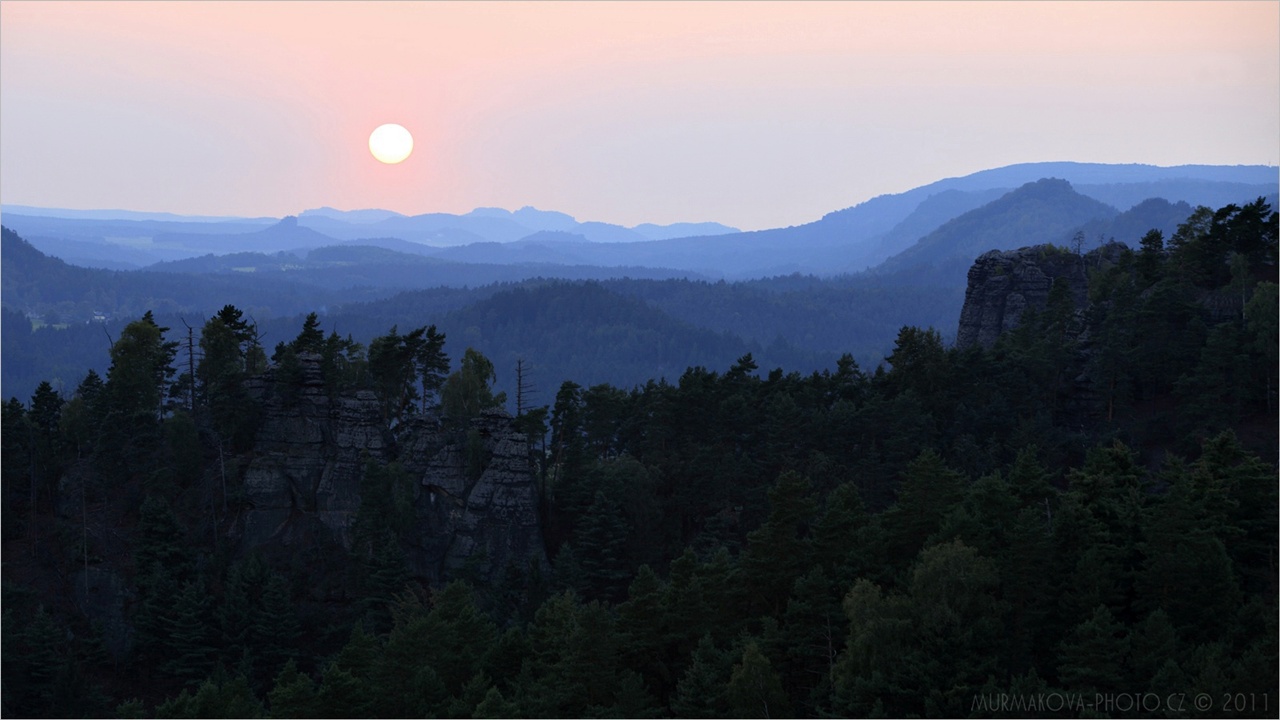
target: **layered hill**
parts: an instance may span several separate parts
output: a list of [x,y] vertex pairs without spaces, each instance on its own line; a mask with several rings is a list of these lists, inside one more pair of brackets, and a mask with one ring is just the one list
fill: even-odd
[[1059,179],[1042,179],[1014,190],[994,201],[951,220],[877,267],[874,272],[881,275],[909,275],[915,278],[926,277],[936,282],[950,284],[961,283],[973,258],[989,250],[1058,242],[1070,237],[1073,230],[1089,223],[1111,220],[1119,215],[1119,210],[1076,192],[1067,181]]
[[910,248],[915,242],[958,216],[978,208],[1030,182],[1046,178],[1064,179],[1080,194],[1124,212],[1149,198],[1214,207],[1280,194],[1276,168],[1263,166],[1179,166],[1115,165],[1057,162],[1014,165],[941,180],[897,194],[882,195],[797,226],[745,232],[717,223],[640,224],[633,227],[577,220],[568,214],[526,207],[516,211],[484,207],[465,214],[432,213],[410,216],[377,209],[346,211],[323,208],[305,211],[283,228],[266,218],[175,218],[161,214],[98,211],[97,218],[85,212],[5,206],[5,224],[46,252],[79,264],[117,269],[214,253],[299,251],[332,244],[414,244],[426,254],[484,264],[533,263],[568,265],[661,267],[728,279],[747,279],[792,273],[837,274],[868,269]]
[[[1275,194],[1274,168],[1103,166],[1065,163],[1013,166],[946,180],[835,212],[807,225],[754,232],[623,242],[594,242],[599,227],[557,212],[487,208],[462,216],[407,217],[386,211],[314,210],[283,220],[174,219],[129,213],[99,219],[5,214],[3,302],[6,312],[5,391],[26,397],[43,367],[55,367],[65,383],[75,383],[90,366],[85,346],[111,335],[84,324],[95,318],[124,323],[150,309],[172,326],[205,318],[228,302],[248,311],[274,342],[294,335],[304,313],[319,309],[331,328],[364,342],[391,327],[440,323],[460,346],[475,345],[506,365],[542,354],[549,384],[571,376],[623,385],[674,372],[689,364],[725,365],[749,351],[762,363],[820,371],[845,352],[871,368],[889,353],[901,326],[937,327],[948,342],[960,316],[968,265],[984,252],[1044,244],[1088,250],[1113,240],[1132,246],[1153,227],[1169,238],[1203,196],[1222,192],[1238,205]],[[181,254],[202,247],[202,254],[154,264],[145,271],[108,271],[74,266],[39,250],[44,243],[101,253],[119,263],[163,249]],[[447,229],[520,227],[518,239],[439,247],[385,233],[415,222]],[[66,237],[29,240],[7,228],[10,220],[48,232],[72,229]],[[647,233],[719,230],[724,226],[644,227]],[[343,227],[367,238],[342,241],[321,228]],[[1124,206],[1127,200],[1157,188],[1169,195]],[[884,260],[869,272],[850,273],[869,258]],[[696,352],[672,351],[677,338]],[[1026,176],[1030,181],[1010,189],[1004,186]],[[606,341],[625,353],[604,352]],[[581,281],[601,283],[586,290]]]

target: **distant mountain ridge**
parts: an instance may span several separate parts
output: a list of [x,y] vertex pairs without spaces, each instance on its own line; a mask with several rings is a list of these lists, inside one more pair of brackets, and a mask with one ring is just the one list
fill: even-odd
[[[271,230],[279,221],[267,219],[204,219],[179,222],[154,218],[123,219],[116,210],[100,221],[84,217],[84,211],[43,211],[43,216],[20,213],[15,206],[4,206],[4,222],[39,249],[80,265],[121,269],[148,259],[154,262],[233,252],[302,252],[325,245],[358,244],[379,246],[413,254],[485,264],[533,263],[554,266],[637,267],[660,268],[732,280],[800,273],[831,275],[870,269],[904,252],[957,217],[980,208],[1031,182],[1053,177],[1069,183],[1075,193],[1124,212],[1148,199],[1161,198],[1173,206],[1221,205],[1280,196],[1280,170],[1270,166],[1158,166],[1051,162],[1018,164],[942,180],[901,193],[878,196],[857,205],[832,212],[811,223],[744,233],[717,223],[642,224],[629,228],[607,223],[581,222],[564,213],[525,207],[515,211],[482,207],[465,214],[432,213],[410,216],[379,209],[343,211],[325,207],[301,212],[294,228]],[[1085,218],[1091,233],[1101,218]]]
[[1029,183],[987,204],[950,220],[902,252],[887,260],[872,272],[879,274],[908,273],[916,280],[925,273],[937,282],[964,283],[964,276],[975,257],[993,249],[1003,250],[1028,245],[1060,242],[1075,229],[1089,222],[1111,220],[1120,214],[1117,209],[1079,193],[1064,179],[1048,178]]
[[258,235],[283,221],[275,218],[187,217],[170,214],[112,210],[90,211],[3,205],[3,222],[42,250],[78,265],[111,269],[135,269],[158,262],[194,257],[209,253],[226,253],[253,250],[272,252],[378,238],[392,238],[434,248],[463,246],[479,243],[511,243],[546,232],[565,232],[579,235],[589,243],[624,243],[739,232],[736,228],[713,222],[662,224],[644,223],[633,228],[593,221],[579,222],[568,214],[525,207],[513,212],[498,208],[479,208],[463,215],[433,213],[411,216],[380,209],[343,211],[328,207],[307,210],[294,217],[293,227],[312,233],[294,232],[298,242],[287,244],[282,231]]

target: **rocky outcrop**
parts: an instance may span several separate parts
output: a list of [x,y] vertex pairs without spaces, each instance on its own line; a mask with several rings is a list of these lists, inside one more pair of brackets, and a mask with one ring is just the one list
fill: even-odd
[[547,566],[538,513],[538,490],[531,466],[527,436],[514,430],[512,418],[502,410],[491,410],[472,420],[465,437],[440,445],[438,432],[412,432],[401,455],[401,461],[417,480],[419,495],[416,499],[418,526],[411,558],[420,565],[414,569],[426,576],[445,576],[464,568],[476,579],[488,581],[511,565],[523,570],[531,559]]
[[242,478],[248,509],[237,532],[243,545],[254,548],[268,543],[288,546],[311,545],[319,541],[332,541],[349,548],[351,527],[360,504],[359,487],[366,458],[387,462],[388,439],[382,430],[379,410],[373,393],[366,391],[347,397],[331,398],[324,384],[318,356],[300,355],[301,377],[293,387],[285,389],[272,371],[251,381],[250,393],[264,407],[253,453]]
[[1027,309],[1044,309],[1055,280],[1062,279],[1067,283],[1077,309],[1083,310],[1088,301],[1088,270],[1113,261],[1125,247],[1117,243],[1110,243],[1081,256],[1052,245],[1026,247],[1011,251],[990,251],[978,257],[968,272],[968,283],[956,338],[957,348],[980,346],[986,348],[993,346],[1001,333],[1016,328]]
[[332,396],[324,384],[318,356],[302,354],[300,378],[286,388],[273,371],[251,381],[250,392],[262,407],[261,425],[243,476],[245,509],[229,532],[243,553],[259,549],[269,555],[310,556],[338,553],[351,547],[353,525],[360,506],[360,486],[367,462],[399,462],[412,479],[415,522],[405,549],[410,572],[428,582],[438,581],[465,569],[473,579],[490,580],[511,565],[523,569],[532,559],[547,565],[538,512],[538,493],[525,435],[515,430],[512,418],[500,409],[471,420],[468,431],[446,430],[436,421],[419,418],[390,430],[384,425],[374,393],[366,391]]

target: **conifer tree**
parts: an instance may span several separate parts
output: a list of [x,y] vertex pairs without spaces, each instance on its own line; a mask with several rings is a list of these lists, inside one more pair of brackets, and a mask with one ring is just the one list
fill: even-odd
[[650,688],[655,690],[660,695],[665,695],[671,690],[674,684],[665,645],[666,636],[665,617],[662,611],[663,583],[648,565],[641,565],[629,587],[626,600],[616,607],[622,659],[625,665],[640,672]]
[[947,467],[942,458],[933,450],[925,450],[906,468],[895,505],[883,515],[890,561],[899,567],[905,566],[924,545],[926,540],[939,529],[944,517],[962,497],[964,477]]
[[796,579],[782,619],[781,634],[783,660],[776,669],[784,686],[792,698],[798,698],[804,715],[817,715],[819,704],[824,704],[830,693],[837,659],[847,636],[846,624],[837,594],[833,591],[831,581],[820,565],[815,565],[804,575]]
[[810,495],[811,485],[808,479],[794,472],[781,473],[769,493],[770,509],[768,518],[762,526],[747,536],[747,552],[742,563],[744,578],[748,582],[760,604],[758,609],[776,615],[781,613],[794,581],[809,563],[810,542],[808,529],[813,520],[815,505]]
[[249,396],[243,383],[256,363],[250,360],[250,354],[256,347],[256,334],[241,318],[241,312],[233,306],[228,305],[203,325],[200,338],[201,358],[196,368],[197,398],[205,409],[220,442],[227,445],[229,449],[242,448],[251,438],[256,425],[258,406]]
[[680,679],[671,705],[673,714],[678,717],[697,718],[725,717],[729,711],[726,693],[732,670],[732,657],[717,648],[709,635],[703,635],[692,655],[690,663]]
[[207,677],[214,666],[216,658],[216,649],[210,621],[210,602],[203,583],[196,580],[186,582],[178,596],[171,616],[163,618],[167,635],[164,641],[167,651],[167,657],[164,663],[166,673],[190,686],[195,686]]
[[1230,558],[1221,540],[1213,534],[1204,509],[1195,500],[1191,477],[1184,471],[1174,472],[1168,492],[1147,511],[1143,529],[1144,541],[1140,545],[1143,558],[1134,586],[1145,610],[1163,609],[1174,626],[1181,629],[1187,639],[1195,643],[1221,637],[1239,600],[1239,589]]
[[110,486],[117,486],[134,477],[150,477],[156,469],[155,454],[161,443],[159,420],[165,409],[169,381],[175,372],[173,365],[179,343],[163,339],[168,328],[158,326],[149,310],[142,318],[127,325],[110,349],[111,363],[104,388],[102,411],[103,423],[96,450],[97,469],[105,476]]
[[60,425],[61,415],[65,402],[47,381],[41,381],[32,397],[27,418],[33,431],[30,435],[31,443],[31,500],[36,503],[41,496],[51,503],[56,502],[58,485],[65,462],[64,442]]
[[498,627],[478,609],[473,588],[465,582],[454,580],[432,594],[432,607],[420,621],[428,662],[435,669],[449,694],[457,695],[463,692],[464,685],[482,671],[488,655],[498,640]]
[[1090,617],[1073,629],[1061,646],[1058,673],[1061,686],[1068,691],[1086,693],[1118,693],[1125,687],[1124,679],[1127,675],[1123,661],[1129,653],[1129,636],[1124,626],[1117,621],[1106,606],[1100,604]]
[[631,574],[626,552],[627,526],[620,506],[602,491],[597,491],[591,505],[584,514],[575,535],[575,552],[585,580],[585,593],[588,599],[600,599],[615,602],[622,597]]
[[246,678],[240,674],[232,678],[210,678],[201,683],[197,691],[192,695],[188,689],[184,689],[179,696],[158,706],[156,712],[159,717],[186,718],[247,718],[260,717],[263,709],[261,703],[253,693]]
[[744,647],[740,662],[735,665],[725,692],[729,709],[735,718],[760,717],[764,718],[793,716],[790,704],[779,679],[767,657],[763,655],[756,642],[750,642]]
[[251,636],[259,669],[269,678],[298,654],[302,631],[286,578],[272,572],[267,578],[261,592],[260,603],[252,617]]
[[448,717],[474,717],[473,713],[495,686],[491,678],[483,672],[479,672],[470,679],[460,692],[452,696],[448,704],[447,713]]
[[368,368],[375,392],[378,396],[384,421],[393,424],[400,422],[405,418],[406,412],[414,410],[418,399],[416,360],[421,351],[423,328],[403,336],[397,334],[397,327],[393,326],[388,335],[377,337],[370,342],[368,353]]
[[496,380],[496,372],[491,361],[474,349],[468,348],[465,352],[459,369],[446,379],[441,390],[442,414],[458,426],[465,428],[470,419],[477,416],[486,409],[501,407],[506,401],[505,393],[492,394],[491,384]]
[[[1155,689],[1151,684],[1162,675],[1167,679],[1177,666],[1177,661],[1180,656],[1176,633],[1167,613],[1161,609],[1157,609],[1141,621],[1130,635],[1130,654],[1129,667],[1131,674],[1131,682],[1141,686]],[[1165,667],[1169,663],[1173,663],[1174,668]]]
[[221,602],[215,611],[219,633],[219,645],[223,662],[228,665],[240,660],[248,651],[251,638],[253,611],[248,590],[242,578],[241,565],[237,564],[228,569],[224,584]]
[[507,700],[496,686],[488,688],[483,700],[476,706],[471,718],[505,718],[520,717],[524,715],[516,704]]
[[376,701],[376,691],[366,680],[339,666],[337,662],[328,664],[322,673],[317,696],[316,705],[320,711],[316,717],[343,718],[369,717]]
[[306,316],[301,332],[288,345],[295,353],[319,353],[323,350],[324,334],[320,327],[317,314],[313,311]]
[[272,688],[267,697],[267,702],[271,716],[275,718],[302,718],[319,717],[321,708],[318,707],[315,685],[308,676],[298,671],[295,661],[290,659],[276,677]]
[[812,548],[814,557],[832,576],[851,583],[861,570],[867,567],[871,560],[868,556],[873,550],[874,539],[871,535],[870,519],[856,485],[850,482],[836,486],[827,496],[825,510],[814,526],[812,538]]

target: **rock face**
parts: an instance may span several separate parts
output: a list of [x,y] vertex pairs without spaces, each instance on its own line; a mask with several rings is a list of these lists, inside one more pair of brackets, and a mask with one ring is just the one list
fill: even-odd
[[511,416],[495,410],[471,421],[469,432],[446,432],[438,422],[417,419],[390,431],[384,426],[375,395],[367,390],[332,398],[323,381],[318,356],[301,354],[301,381],[286,389],[272,371],[251,381],[250,392],[263,408],[259,431],[242,478],[247,508],[230,531],[242,553],[256,550],[298,558],[337,554],[351,548],[353,527],[360,504],[360,486],[366,462],[400,462],[413,481],[416,522],[405,550],[410,572],[429,583],[439,581],[465,568],[471,577],[485,581],[497,577],[510,565],[523,569],[532,559],[548,566],[539,519],[537,489],[525,435],[515,430]]
[[991,251],[979,256],[968,272],[968,282],[956,339],[957,347],[964,348],[976,345],[986,348],[993,346],[1001,333],[1017,327],[1023,314],[1029,309],[1044,309],[1055,280],[1061,278],[1067,282],[1077,309],[1083,309],[1088,302],[1088,269],[1113,260],[1125,247],[1117,243],[1110,243],[1081,256],[1050,245],[1026,247],[1011,251]]
[[247,548],[272,543],[286,546],[309,545],[323,539],[349,547],[351,539],[349,532],[359,505],[359,488],[365,456],[386,462],[388,439],[381,430],[381,420],[375,397],[368,391],[332,400],[324,387],[318,356],[304,354],[299,357],[302,371],[298,387],[286,394],[272,371],[251,381],[250,393],[264,408],[252,455],[243,477],[244,491],[251,508],[241,517],[240,540]]
[[427,577],[442,577],[460,569],[482,581],[490,581],[512,564],[522,570],[533,559],[548,567],[538,514],[538,490],[529,459],[527,436],[514,430],[509,414],[496,409],[471,420],[466,437],[459,442],[440,443],[439,428],[410,432],[400,460],[418,482],[416,506],[418,521],[417,543],[410,554],[415,571]]

